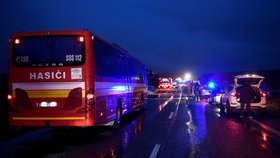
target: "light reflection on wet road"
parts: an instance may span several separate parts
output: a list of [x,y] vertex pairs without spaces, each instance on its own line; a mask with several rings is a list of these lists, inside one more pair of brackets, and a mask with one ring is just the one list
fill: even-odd
[[[246,120],[241,120],[235,117],[228,117],[220,113],[217,107],[210,105],[205,102],[193,102],[182,97],[180,93],[168,94],[161,94],[161,98],[149,99],[148,103],[143,111],[133,113],[124,117],[122,125],[116,129],[108,127],[79,128],[61,129],[46,128],[34,130],[26,135],[4,142],[0,142],[0,156],[3,157],[96,157],[126,157],[141,158],[150,157],[156,146],[158,150],[155,154],[160,158],[170,157],[174,158],[189,157],[267,157],[275,157],[279,156],[279,152],[270,144],[274,139],[267,133],[254,127]],[[14,144],[17,146],[6,151],[3,147],[8,144]],[[280,141],[276,138],[276,147]],[[27,139],[29,141],[21,141]]]
[[193,106],[197,106],[194,109],[190,110],[188,110],[189,120],[186,124],[188,125],[187,133],[189,134],[190,139],[191,149],[189,153],[188,157],[207,157],[207,153],[199,150],[201,150],[199,146],[201,144],[202,144],[205,138],[206,134],[206,123],[204,111],[204,106],[194,104],[196,105]]

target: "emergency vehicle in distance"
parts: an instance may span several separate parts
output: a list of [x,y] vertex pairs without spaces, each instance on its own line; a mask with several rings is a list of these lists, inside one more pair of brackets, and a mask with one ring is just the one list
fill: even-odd
[[112,125],[119,126],[122,115],[142,108],[146,102],[147,94],[147,81],[146,68],[145,64],[134,58],[125,50],[116,45],[109,43],[88,31],[80,30],[75,31],[59,31],[25,32],[13,34],[10,40],[9,81],[9,92],[8,99],[10,104],[9,119],[10,125],[17,126],[81,126]]
[[160,77],[159,80],[158,91],[161,92],[166,92],[175,90],[173,88],[173,81],[171,77]]

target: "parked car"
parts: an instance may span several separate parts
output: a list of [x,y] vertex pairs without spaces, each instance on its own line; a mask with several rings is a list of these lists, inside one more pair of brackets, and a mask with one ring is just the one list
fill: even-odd
[[152,98],[158,97],[158,92],[155,88],[154,86],[148,86],[148,96],[149,98],[154,97]]
[[222,94],[222,92],[221,88],[216,88],[213,90],[212,91],[210,95],[208,100],[210,104],[217,105],[221,104],[220,103],[221,98]]
[[209,101],[210,94],[212,93],[212,89],[210,89],[206,86],[201,86],[200,91],[200,99],[207,99]]
[[238,109],[240,109],[240,99],[236,94],[236,88],[245,84],[245,83],[249,83],[254,89],[255,93],[254,98],[251,102],[251,110],[260,111],[262,115],[264,115],[267,104],[266,99],[266,94],[262,92],[261,88],[260,90],[260,85],[265,77],[253,74],[247,74],[245,75],[241,75],[235,76],[233,85],[229,85],[225,90],[221,96],[220,102],[220,106],[221,112],[225,111],[229,114],[233,112],[233,110]]

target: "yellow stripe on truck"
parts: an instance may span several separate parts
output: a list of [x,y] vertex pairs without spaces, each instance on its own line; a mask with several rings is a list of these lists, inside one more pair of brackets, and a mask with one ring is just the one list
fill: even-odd
[[[29,98],[67,98],[71,90],[26,90],[27,94],[28,94]],[[85,97],[85,90],[82,90],[82,97]],[[15,96],[15,91],[13,91],[13,96]]]
[[85,117],[14,117],[11,119],[16,120],[85,120]]

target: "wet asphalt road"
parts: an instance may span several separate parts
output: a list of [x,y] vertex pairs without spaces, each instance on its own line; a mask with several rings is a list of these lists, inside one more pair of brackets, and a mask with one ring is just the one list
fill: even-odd
[[179,92],[175,93],[163,93],[160,98],[150,99],[144,110],[130,114],[124,117],[122,121],[122,125],[116,129],[109,127],[75,128],[62,129],[54,128],[28,128],[24,134],[0,142],[0,157],[46,157],[50,158],[55,157],[113,157],[142,158],[156,157],[161,158],[207,157],[211,158],[224,157],[242,157],[246,158],[255,157],[267,157],[271,158],[280,156],[280,141],[279,136],[271,134],[268,131],[262,130],[253,122],[245,117],[241,119],[237,116],[227,116],[220,114],[218,108],[205,102],[195,102],[186,99],[185,95]]

